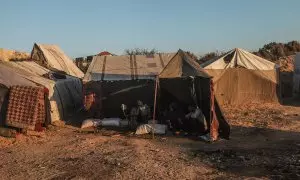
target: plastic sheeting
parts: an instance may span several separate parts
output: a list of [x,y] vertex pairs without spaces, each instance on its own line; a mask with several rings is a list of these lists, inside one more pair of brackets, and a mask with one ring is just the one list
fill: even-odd
[[162,124],[144,124],[142,125],[141,125],[137,128],[136,133],[137,135],[146,134],[153,132],[155,133],[153,134],[165,134],[167,129],[167,126]]

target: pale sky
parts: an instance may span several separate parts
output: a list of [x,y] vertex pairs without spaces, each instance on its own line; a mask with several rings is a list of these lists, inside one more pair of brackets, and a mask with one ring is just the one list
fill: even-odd
[[17,1],[0,0],[0,47],[30,52],[34,42],[59,45],[69,56],[74,57],[90,55],[106,50],[116,54],[124,54],[124,49],[139,48],[155,48],[163,52],[176,52],[179,48],[199,54],[217,50],[226,51],[236,47],[240,47],[249,50],[256,50],[265,44],[273,41],[286,42],[293,40],[300,40],[299,6],[300,8],[300,0],[253,0],[249,1],[233,0],[222,1],[218,0],[153,0],[149,1],[141,0],[79,0],[63,0],[40,1],[35,0]]

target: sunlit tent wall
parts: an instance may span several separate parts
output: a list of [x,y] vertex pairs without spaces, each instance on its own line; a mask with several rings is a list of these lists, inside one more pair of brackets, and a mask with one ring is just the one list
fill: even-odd
[[279,89],[279,70],[277,65],[267,60],[257,56],[253,54],[242,49],[235,49],[230,51],[224,55],[218,58],[210,60],[200,65],[206,70],[206,72],[213,77],[214,86],[215,90],[215,94],[220,104],[240,104],[252,102],[278,102],[280,94]]
[[84,74],[83,73],[67,55],[56,45],[36,44],[34,44],[31,54],[31,59],[32,59],[40,65],[49,69],[54,70],[62,71],[69,75],[80,78],[83,78]]
[[[72,114],[78,110],[83,107],[82,100],[82,83],[80,79],[72,76],[58,74],[43,67],[32,61],[18,61],[14,62],[12,61],[10,62],[0,62],[0,65],[6,69],[9,69],[12,75],[22,78],[22,82],[28,82],[36,86],[41,86],[47,88],[49,92],[48,96],[50,105],[49,109],[50,113],[50,120],[51,122],[63,120],[67,120]],[[1,78],[11,79],[11,77],[7,75]],[[22,83],[14,83],[18,85],[22,85]]]
[[[153,107],[155,84],[156,77],[159,77],[159,92],[162,90],[166,91],[173,96],[179,101],[184,104],[195,104],[199,106],[208,120],[211,119],[210,109],[211,100],[210,81],[210,76],[205,73],[203,69],[184,52],[180,49],[177,53],[167,54],[156,54],[152,56],[142,56],[138,55],[126,56],[95,56],[84,78],[85,85],[87,93],[91,92],[96,94],[98,101],[98,108],[102,108],[103,116],[112,116],[121,115],[121,110],[120,105],[124,103],[129,106],[136,105],[136,100],[141,100],[149,105]],[[220,120],[220,129],[223,129],[223,136],[229,136],[229,127],[223,116],[221,111],[217,105],[218,120]],[[158,102],[163,97],[158,97]],[[119,112],[119,114],[113,113],[114,112]],[[158,96],[162,95],[158,93]]]

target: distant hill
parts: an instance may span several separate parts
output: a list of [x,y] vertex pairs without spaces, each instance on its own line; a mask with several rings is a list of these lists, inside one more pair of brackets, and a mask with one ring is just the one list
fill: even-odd
[[256,52],[254,52],[254,54],[274,62],[278,61],[280,58],[289,56],[294,55],[295,55],[296,52],[300,52],[300,43],[297,41],[290,41],[292,42],[284,43],[280,43],[272,42],[268,44],[265,45]]

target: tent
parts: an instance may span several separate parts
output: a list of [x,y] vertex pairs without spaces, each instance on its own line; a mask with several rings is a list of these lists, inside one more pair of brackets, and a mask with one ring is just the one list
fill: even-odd
[[[51,122],[62,120],[66,120],[70,115],[81,108],[82,108],[82,85],[81,80],[77,78],[72,76],[58,75],[50,70],[43,67],[32,61],[15,61],[6,62],[0,61],[1,68],[1,72],[4,72],[5,69],[11,73],[3,73],[2,79],[9,81],[14,82],[14,85],[42,86],[48,89],[49,93],[48,97],[50,102],[50,110]],[[4,82],[0,82],[2,84],[9,84]],[[12,77],[17,77],[12,79],[15,80],[11,81]],[[7,89],[11,86],[6,85]],[[15,81],[16,78],[19,81]]]
[[[97,103],[101,104],[96,106],[100,108],[103,113],[102,115],[106,117],[121,116],[122,112],[120,108],[121,104],[125,104],[129,107],[136,105],[137,100],[141,100],[152,108],[154,105],[155,78],[159,77],[159,91],[163,91],[175,98],[181,103],[186,104],[194,104],[201,108],[207,120],[213,120],[211,112],[217,111],[218,120],[223,133],[223,137],[229,137],[229,127],[216,102],[217,109],[214,105],[215,101],[210,88],[211,77],[194,61],[183,51],[179,50],[177,53],[165,54],[156,54],[152,56],[143,56],[139,55],[125,56],[95,56],[84,78],[86,93],[92,92],[96,94]],[[159,93],[159,100],[162,95]],[[95,110],[99,113],[99,109]]]
[[294,83],[293,88],[295,93],[298,94],[299,94],[300,90],[300,53],[297,53],[295,57],[294,66],[294,77],[293,79]]
[[32,59],[40,65],[52,70],[56,70],[65,72],[66,74],[80,78],[81,78],[85,75],[83,73],[75,64],[58,46],[54,45],[38,44],[34,44],[31,54],[31,59]]
[[206,72],[213,77],[215,92],[217,98],[219,103],[224,104],[240,104],[252,102],[278,102],[278,80],[279,66],[267,60],[257,56],[253,54],[242,49],[237,48],[230,51],[220,57],[208,61],[200,65],[206,70]]
[[166,54],[168,53],[159,53],[161,54],[150,55],[152,56],[134,55],[112,56],[94,56],[92,61],[82,81],[105,81],[126,80],[149,79],[153,79],[166,65],[173,57],[175,53]]
[[14,70],[8,67],[1,63],[3,61],[0,61],[0,124],[1,126],[5,125],[5,121],[8,107],[8,97],[10,88],[17,85],[29,87],[38,87],[38,85],[24,77],[14,72]]

